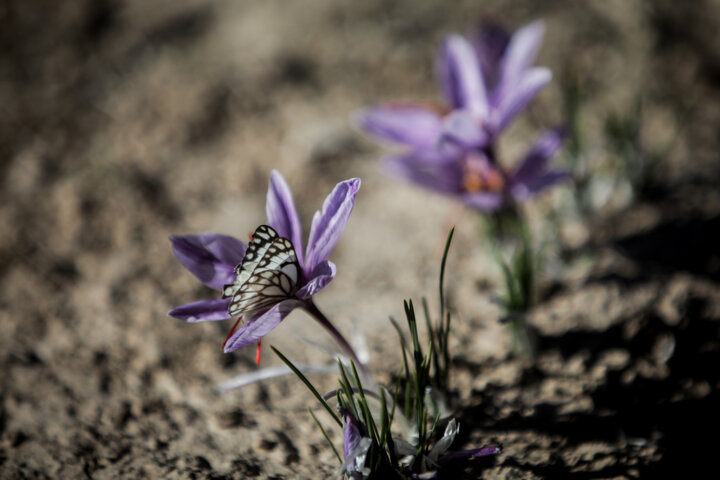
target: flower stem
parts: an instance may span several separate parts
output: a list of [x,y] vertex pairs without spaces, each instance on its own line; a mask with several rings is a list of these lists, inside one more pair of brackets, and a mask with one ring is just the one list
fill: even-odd
[[357,356],[350,344],[321,311],[317,307],[311,299],[310,301],[305,302],[302,308],[319,322],[331,335],[339,345],[343,351],[355,364],[360,370],[365,377],[369,377],[369,372],[366,366]]

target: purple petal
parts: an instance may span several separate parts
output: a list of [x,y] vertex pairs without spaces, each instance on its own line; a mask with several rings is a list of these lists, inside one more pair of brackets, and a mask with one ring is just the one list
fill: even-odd
[[494,90],[499,80],[501,62],[510,40],[510,36],[504,29],[489,25],[475,30],[470,34],[469,38],[475,49],[482,71],[486,87],[488,91]]
[[230,299],[216,298],[213,299],[201,300],[182,305],[174,308],[168,312],[168,315],[191,323],[225,320],[231,318],[227,312],[230,301]]
[[236,265],[241,263],[247,247],[243,242],[234,237],[217,234],[201,234],[195,236],[201,241],[205,248],[218,258],[222,262],[229,265]]
[[229,353],[255,342],[265,336],[272,330],[294,309],[302,305],[302,301],[291,299],[284,300],[274,306],[269,310],[256,316],[248,321],[228,338],[224,347],[224,353]]
[[459,432],[459,423],[455,419],[451,419],[447,426],[443,435],[436,443],[427,456],[431,459],[436,459],[448,449],[451,445]]
[[449,453],[438,459],[438,464],[444,464],[450,461],[458,459],[470,459],[480,457],[500,454],[502,452],[502,448],[498,446],[491,446],[477,449],[468,450],[453,452]]
[[511,177],[511,182],[516,183],[527,183],[544,172],[547,166],[549,158],[552,158],[561,146],[564,138],[564,131],[560,129],[556,129],[546,133],[537,140],[524,158],[521,164]]
[[[216,386],[216,390],[221,393],[234,389],[243,387],[247,385],[286,375],[294,375],[293,371],[285,365],[270,367],[255,370],[238,375],[222,382]],[[312,365],[294,364],[303,374],[314,373],[336,373],[338,368],[336,364],[328,365],[324,366],[320,365]]]
[[[344,417],[345,423],[343,427],[343,449],[344,459],[347,460],[348,458],[358,445],[362,437],[354,417],[348,412]],[[352,466],[354,468],[354,461]]]
[[463,202],[468,206],[484,212],[490,212],[498,210],[503,205],[503,197],[502,193],[495,193],[486,192],[482,193],[468,193],[463,196]]
[[304,267],[305,278],[310,278],[313,271],[318,264],[326,259],[339,238],[353,209],[355,199],[361,183],[360,179],[354,178],[339,183],[325,200],[321,211],[317,211],[313,218],[307,246],[306,261]]
[[545,189],[570,178],[570,172],[563,170],[552,170],[533,178],[525,183],[519,183],[512,186],[512,195],[519,201],[523,201]]
[[445,194],[456,195],[460,193],[463,173],[462,168],[458,159],[444,156],[436,150],[418,150],[402,156],[392,157],[385,160],[384,165],[388,173],[416,184]]
[[421,473],[412,473],[410,476],[411,479],[416,480],[427,480],[436,478],[438,474],[438,470],[431,470],[433,471],[429,471]]
[[531,69],[524,74],[516,85],[512,89],[508,90],[507,95],[500,99],[500,104],[492,120],[495,126],[493,132],[497,134],[507,126],[527,105],[536,95],[552,78],[552,74],[549,69],[542,67],[537,67]]
[[363,130],[381,139],[414,147],[431,147],[436,143],[441,131],[441,117],[439,113],[419,105],[405,104],[388,104],[360,111],[355,116],[355,123]]
[[478,62],[475,51],[470,43],[459,35],[449,35],[445,42],[438,63],[437,68],[442,86],[449,104],[454,108],[463,108],[471,110],[480,117],[486,117],[488,110],[487,94],[482,76],[481,68]]
[[242,260],[246,247],[243,243],[233,237],[216,234],[202,234],[198,235],[174,236],[170,238],[174,254],[183,265],[204,284],[219,291],[226,284],[231,283],[234,279],[234,269]]
[[303,264],[302,228],[296,208],[293,199],[291,191],[284,178],[277,170],[272,170],[268,188],[266,204],[266,213],[269,225],[273,227],[278,233],[282,237],[289,239],[295,248],[296,254],[301,265]]
[[488,142],[488,136],[487,131],[483,125],[483,119],[479,117],[469,110],[455,110],[443,120],[443,140],[447,140],[455,142],[464,148],[469,148],[484,147]]
[[327,286],[333,279],[336,274],[336,268],[335,264],[329,261],[323,261],[318,264],[313,271],[310,276],[311,277],[302,288],[297,291],[296,296],[301,299],[307,299]]
[[501,66],[500,80],[498,85],[498,89],[495,93],[494,100],[499,103],[517,84],[526,70],[534,63],[544,34],[544,24],[540,21],[535,21],[521,28],[514,33],[506,50]]

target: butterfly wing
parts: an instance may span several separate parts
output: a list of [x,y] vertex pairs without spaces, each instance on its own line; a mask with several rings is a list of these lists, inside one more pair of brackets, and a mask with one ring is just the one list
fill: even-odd
[[236,280],[231,284],[225,285],[223,289],[223,298],[227,298],[233,296],[238,289],[247,281],[252,274],[275,239],[280,238],[275,230],[266,225],[262,225],[253,233],[251,243],[249,244],[241,263],[235,267]]
[[241,264],[236,269],[236,280],[231,284],[225,286],[223,290],[223,298],[232,298],[227,312],[232,316],[244,315],[248,316],[271,306],[294,294],[297,288],[300,277],[300,267],[292,243],[287,239],[280,237],[275,230],[266,225],[261,225],[255,232]]

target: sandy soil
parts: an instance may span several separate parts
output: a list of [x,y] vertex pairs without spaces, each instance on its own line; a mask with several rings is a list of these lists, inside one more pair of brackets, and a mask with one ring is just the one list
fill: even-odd
[[[313,400],[296,379],[287,377],[218,395],[216,384],[254,368],[254,348],[224,356],[220,347],[230,324],[189,325],[165,316],[169,307],[211,295],[171,256],[169,234],[222,232],[243,238],[264,220],[264,200],[269,170],[279,168],[292,186],[305,226],[335,182],[358,175],[364,182],[347,229],[332,255],[339,275],[316,300],[344,333],[366,342],[374,374],[386,380],[401,361],[387,316],[401,317],[403,298],[434,297],[440,249],[450,225],[458,225],[446,282],[454,311],[455,386],[462,400],[460,449],[499,441],[504,453],[448,473],[446,478],[686,478],[713,468],[714,445],[699,442],[700,432],[716,432],[720,357],[720,186],[719,147],[720,10],[715,1],[696,1],[689,10],[672,1],[544,2],[412,2],[315,0],[306,2],[37,0],[0,3],[0,393],[0,478],[329,478],[338,465],[305,409]],[[626,113],[642,98],[642,147],[663,157],[630,198],[619,194],[587,216],[565,208],[572,187],[565,186],[528,208],[552,254],[531,323],[538,331],[540,355],[534,368],[508,356],[506,333],[497,322],[500,311],[489,299],[499,290],[498,272],[477,236],[477,221],[448,201],[385,177],[377,166],[381,150],[348,126],[351,111],[384,100],[437,98],[431,63],[442,36],[487,18],[514,28],[536,17],[547,21],[547,34],[538,62],[553,69],[556,78],[503,140],[503,155],[515,159],[543,127],[563,123],[562,84],[575,77],[584,90],[582,125],[587,163],[594,176],[614,166],[603,130],[608,115]],[[327,362],[327,355],[299,340],[300,336],[331,346],[331,339],[303,313],[295,313],[266,339],[298,362]],[[541,227],[554,210],[560,235]],[[334,388],[332,376],[315,378],[321,390]],[[279,363],[268,350],[262,365]]]

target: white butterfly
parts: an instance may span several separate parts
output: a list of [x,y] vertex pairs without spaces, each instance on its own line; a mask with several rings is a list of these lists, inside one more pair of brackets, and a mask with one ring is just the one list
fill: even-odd
[[235,269],[236,278],[234,282],[223,287],[223,298],[232,298],[227,311],[231,317],[242,315],[247,318],[277,303],[294,295],[298,288],[301,272],[300,266],[294,249],[290,240],[279,236],[274,229],[266,225],[261,225],[254,233],[242,261]]

